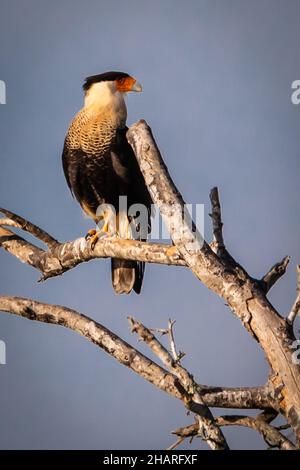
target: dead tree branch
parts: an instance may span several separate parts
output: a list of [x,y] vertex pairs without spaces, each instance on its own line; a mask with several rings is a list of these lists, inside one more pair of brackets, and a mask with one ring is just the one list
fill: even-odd
[[233,426],[231,425],[243,426],[251,428],[259,432],[267,444],[271,448],[278,448],[284,450],[295,450],[296,448],[289,439],[284,436],[274,427],[269,424],[262,418],[261,418],[259,414],[256,418],[248,416],[232,415],[226,416],[221,416],[216,419],[216,422],[221,426]]
[[274,265],[263,277],[259,282],[261,283],[261,286],[265,293],[267,293],[273,286],[285,273],[288,265],[290,261],[290,257],[289,256],[285,256],[282,260]]
[[[149,243],[132,240],[111,239],[107,238],[98,241],[94,248],[86,241],[84,237],[65,243],[55,243],[46,251],[27,241],[10,230],[4,228],[5,225],[10,225],[7,219],[2,219],[7,223],[3,224],[0,223],[0,245],[11,254],[15,256],[21,261],[26,263],[39,270],[42,275],[42,281],[51,277],[58,276],[84,262],[99,258],[109,258],[114,257],[152,263],[176,266],[187,266],[178,252],[172,245],[154,243]],[[13,220],[11,226],[17,227]]]
[[212,250],[220,257],[222,258],[226,252],[225,246],[223,238],[223,224],[221,216],[221,209],[218,191],[218,187],[214,187],[210,192],[210,196],[212,211],[210,215],[212,219],[213,229],[213,241],[211,245]]
[[132,317],[128,317],[131,327],[131,331],[137,334],[141,340],[145,342],[150,348],[160,359],[164,365],[168,368],[170,372],[176,376],[186,393],[185,404],[188,410],[196,414],[199,421],[198,433],[210,446],[212,449],[219,450],[223,450],[228,448],[225,438],[218,428],[214,423],[214,418],[212,414],[198,391],[198,386],[195,382],[192,375],[181,365],[175,360],[169,352],[157,339],[152,332],[141,323],[136,320]]
[[262,387],[240,387],[235,388],[227,387],[217,387],[201,385],[199,387],[199,392],[207,406],[212,407],[218,407],[222,408],[224,407],[223,403],[231,403],[227,408],[242,409],[255,409],[278,408],[278,404],[272,395],[274,393],[269,389],[269,385]]
[[[284,450],[294,450],[296,449],[294,445],[290,440],[280,433],[279,429],[270,425],[269,423],[265,421],[262,415],[258,415],[257,417],[252,417],[244,415],[224,415],[216,418],[215,420],[218,425],[222,427],[227,426],[244,426],[255,430],[263,437],[269,448],[276,448]],[[198,433],[198,424],[196,423],[172,431],[172,433],[179,437],[178,441],[174,444],[179,445],[184,439],[197,437]]]
[[59,242],[45,231],[18,215],[14,213],[3,208],[0,208],[0,212],[4,214],[7,218],[15,222],[17,227],[29,233],[43,242],[50,247],[54,246]]

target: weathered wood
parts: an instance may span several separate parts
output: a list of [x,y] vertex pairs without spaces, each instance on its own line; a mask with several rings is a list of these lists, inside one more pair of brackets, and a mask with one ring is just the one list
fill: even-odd
[[159,264],[177,266],[186,266],[185,262],[180,255],[177,249],[171,245],[156,243],[149,243],[132,240],[123,240],[112,238],[104,238],[99,240],[92,250],[91,244],[83,237],[64,243],[57,243],[46,251],[30,243],[6,228],[0,225],[0,246],[23,262],[33,266],[41,272],[43,280],[60,275],[82,263],[87,262],[94,259],[115,257],[120,258]]

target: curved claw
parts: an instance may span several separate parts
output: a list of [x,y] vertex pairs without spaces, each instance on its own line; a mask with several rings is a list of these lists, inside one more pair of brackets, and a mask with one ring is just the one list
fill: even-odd
[[97,231],[96,229],[90,229],[85,236],[85,240],[87,241],[91,239],[92,237],[96,235]]
[[100,237],[100,232],[96,232],[90,239],[91,246],[91,250],[94,250],[96,244]]

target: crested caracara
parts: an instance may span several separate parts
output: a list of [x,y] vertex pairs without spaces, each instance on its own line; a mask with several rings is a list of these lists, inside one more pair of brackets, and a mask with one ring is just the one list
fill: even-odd
[[[128,74],[120,72],[108,72],[86,78],[83,88],[85,93],[84,105],[72,121],[65,140],[62,157],[64,173],[69,187],[85,213],[94,220],[96,224],[103,224],[101,231],[91,230],[92,247],[101,234],[117,235],[122,238],[136,238],[145,239],[150,227],[151,205],[151,199],[131,146],[127,143],[126,134],[127,130],[126,123],[127,111],[125,101],[126,93],[130,91],[140,92],[142,89],[140,84]],[[145,263],[118,259],[111,259],[112,283],[116,293],[129,293],[133,288],[138,294],[141,289],[144,272]],[[139,204],[146,209],[146,221],[147,229],[141,228],[138,219],[139,212],[130,216],[128,209],[135,204]],[[120,208],[119,200],[120,196],[127,196],[127,209]],[[113,224],[113,215],[117,216]]]

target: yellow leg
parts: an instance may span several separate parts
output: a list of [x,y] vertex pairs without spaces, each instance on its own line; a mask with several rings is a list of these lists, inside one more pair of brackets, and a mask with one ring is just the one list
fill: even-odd
[[93,250],[96,244],[99,239],[109,235],[110,233],[109,226],[109,222],[107,221],[106,220],[103,226],[102,226],[100,230],[92,229],[89,230],[85,238],[86,240],[90,242],[91,248]]

